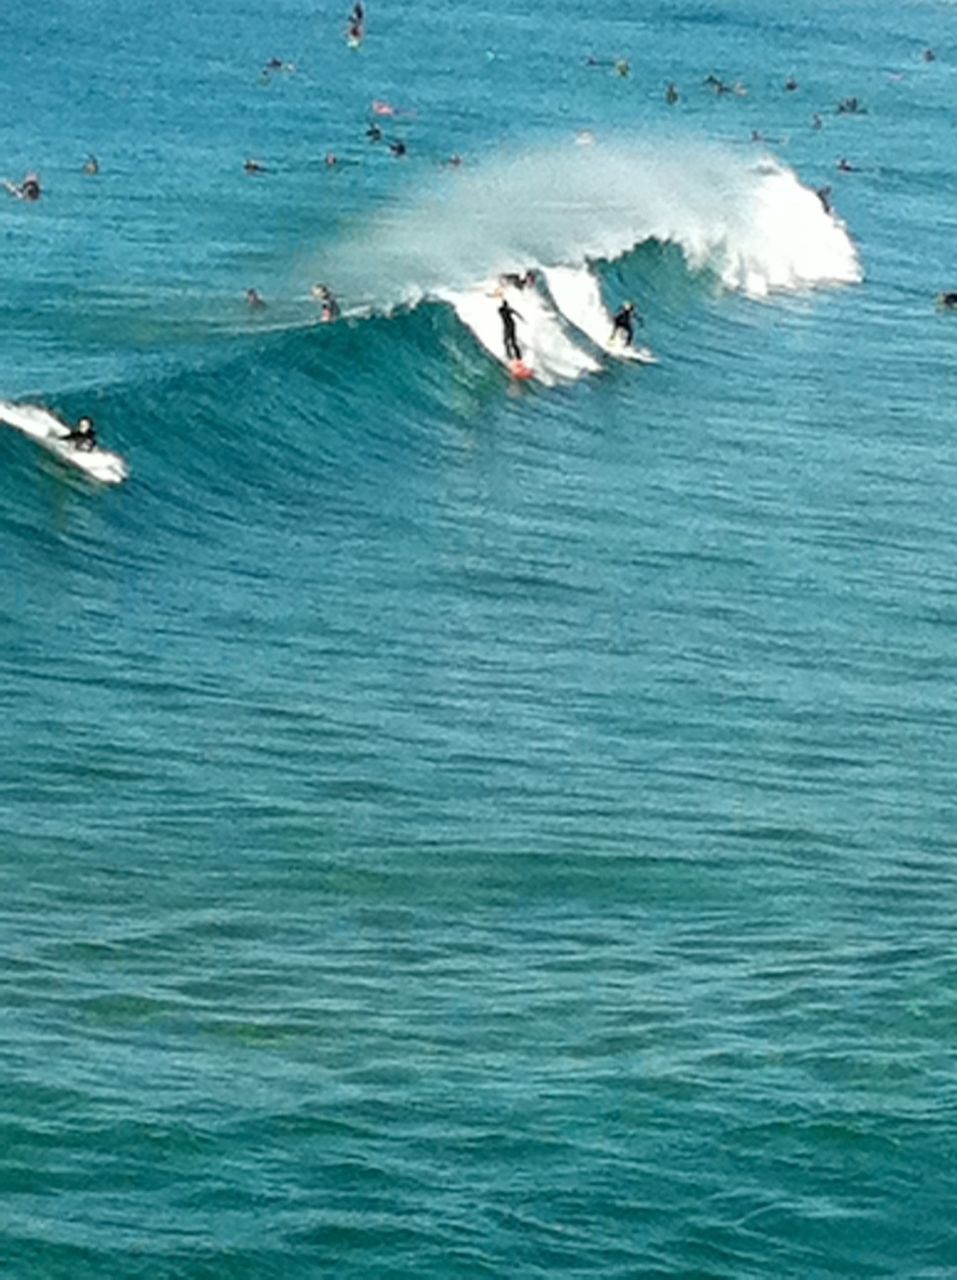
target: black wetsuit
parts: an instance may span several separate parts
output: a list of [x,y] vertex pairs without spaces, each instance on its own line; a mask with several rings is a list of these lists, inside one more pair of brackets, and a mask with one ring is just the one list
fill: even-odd
[[620,332],[624,335],[626,344],[630,345],[633,341],[634,335],[634,313],[632,309],[624,307],[613,318],[613,338]]
[[503,299],[498,311],[503,323],[503,333],[505,353],[508,358],[516,360],[522,360],[522,354],[516,336],[514,317],[523,318],[515,309],[511,307],[507,300]]
[[77,451],[86,452],[93,451],[97,446],[97,442],[95,429],[91,428],[87,431],[73,430],[68,433],[63,439],[73,444]]

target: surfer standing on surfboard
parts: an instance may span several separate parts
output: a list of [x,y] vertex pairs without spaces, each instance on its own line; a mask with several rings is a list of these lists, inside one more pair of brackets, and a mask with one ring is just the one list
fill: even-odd
[[503,298],[498,310],[503,324],[503,334],[505,354],[510,359],[522,361],[522,354],[517,339],[514,320],[516,316],[524,322],[524,317],[510,305],[507,299]]
[[627,346],[632,344],[634,339],[634,322],[642,323],[641,318],[636,313],[634,302],[627,301],[613,317],[612,341],[617,340],[620,334],[622,343]]

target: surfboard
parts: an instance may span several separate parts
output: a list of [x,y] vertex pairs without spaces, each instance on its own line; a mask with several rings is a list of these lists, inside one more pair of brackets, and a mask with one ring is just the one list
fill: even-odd
[[636,347],[628,343],[621,331],[615,331],[609,338],[605,348],[608,353],[618,358],[631,360],[643,363],[651,364],[658,363],[658,359],[648,346]]
[[128,464],[120,455],[97,446],[89,450],[78,449],[74,442],[67,439],[70,428],[48,410],[39,406],[20,405],[0,400],[0,421],[34,440],[59,460],[103,484],[117,484],[127,480],[129,473]]

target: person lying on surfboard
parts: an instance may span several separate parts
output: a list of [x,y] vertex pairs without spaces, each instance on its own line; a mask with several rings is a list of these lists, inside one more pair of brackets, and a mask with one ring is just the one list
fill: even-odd
[[79,452],[90,452],[97,447],[97,440],[95,428],[93,421],[89,416],[84,416],[79,419],[75,428],[69,431],[67,435],[62,438],[66,441],[71,442]]
[[505,273],[500,276],[500,281],[503,286],[509,286],[521,289],[534,285],[536,279],[534,271],[528,269],[524,274],[512,273]]
[[364,37],[364,9],[361,0],[356,0],[347,27],[347,39],[357,45],[361,43]]
[[498,309],[503,325],[503,334],[505,354],[510,359],[522,361],[522,353],[517,340],[514,318],[517,317],[524,322],[524,318],[504,297]]
[[613,317],[612,341],[614,341],[620,334],[623,345],[632,345],[634,338],[634,323],[643,324],[641,318],[637,315],[635,306],[633,302],[627,301]]

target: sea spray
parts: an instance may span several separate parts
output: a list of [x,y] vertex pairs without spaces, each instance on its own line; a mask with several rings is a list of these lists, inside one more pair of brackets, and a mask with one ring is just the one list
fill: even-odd
[[724,146],[685,138],[663,137],[630,142],[619,138],[582,148],[569,141],[501,154],[442,179],[442,185],[363,222],[304,269],[312,276],[334,278],[341,295],[353,305],[386,310],[450,290],[465,289],[503,271],[615,259],[647,241],[678,245],[691,270],[712,270],[725,286],[759,298],[770,292],[861,280],[857,251],[845,227],[825,210],[820,200],[793,172],[768,156],[747,159]]

